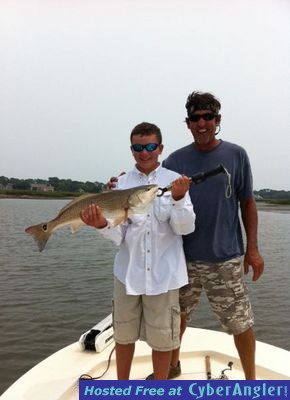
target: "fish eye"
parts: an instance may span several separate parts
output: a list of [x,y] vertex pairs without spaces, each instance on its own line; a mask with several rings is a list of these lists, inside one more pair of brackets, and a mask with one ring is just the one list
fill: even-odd
[[42,227],[43,230],[46,231],[47,231],[47,224],[43,224]]

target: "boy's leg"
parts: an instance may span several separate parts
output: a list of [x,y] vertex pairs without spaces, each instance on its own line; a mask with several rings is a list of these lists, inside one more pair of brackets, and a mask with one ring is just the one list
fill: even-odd
[[[182,312],[181,311],[180,318],[180,343],[182,339],[182,338],[187,326],[187,317],[186,313]],[[171,363],[170,363],[172,367],[177,367],[180,359],[180,347],[177,347],[179,348],[173,350],[172,353],[171,359]]]
[[142,295],[144,316],[142,329],[140,337],[142,340],[146,340],[149,345],[153,350],[152,353],[153,373],[147,379],[163,380],[168,379],[172,350],[179,347],[180,325],[179,289],[175,289],[159,295],[150,296]]
[[[187,262],[187,267],[189,282],[188,284],[179,289],[179,299],[181,312],[180,317],[180,343],[187,326],[191,312],[195,310],[198,306],[202,290],[202,285],[200,281],[199,277],[196,272],[195,263],[193,262]],[[178,367],[180,358],[180,347],[172,351],[171,367],[175,368]]]
[[153,350],[152,353],[153,368],[154,374],[154,379],[157,380],[167,380],[169,371],[170,363],[171,359],[172,351],[163,351],[165,352]]
[[129,378],[132,361],[135,347],[135,343],[139,337],[142,312],[142,302],[140,296],[127,295],[125,285],[115,278],[114,281],[114,292],[113,313],[114,335],[116,346],[116,353],[117,375],[118,379],[123,380],[128,380]]
[[118,380],[128,380],[129,378],[131,366],[135,348],[135,343],[129,344],[122,344],[116,343],[116,350],[115,348],[116,353],[117,375]]

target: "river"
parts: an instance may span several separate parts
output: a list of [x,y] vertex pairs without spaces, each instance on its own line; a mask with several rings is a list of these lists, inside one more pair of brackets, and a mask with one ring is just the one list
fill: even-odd
[[[116,247],[101,237],[96,230],[87,227],[72,236],[69,229],[61,229],[54,234],[43,253],[39,253],[35,243],[30,235],[25,234],[24,229],[29,225],[52,219],[68,200],[0,199],[0,361],[0,394],[22,374],[41,360],[63,347],[79,339],[80,335],[108,314],[111,310],[112,276],[112,265]],[[290,350],[290,314],[288,308],[290,304],[290,278],[289,274],[290,258],[290,212],[275,209],[270,211],[259,211],[259,237],[260,249],[265,261],[265,272],[258,282],[252,283],[250,273],[246,278],[255,314],[256,324],[255,328],[257,339]],[[200,306],[191,323],[192,326],[220,330],[219,326],[210,310],[203,296]]]

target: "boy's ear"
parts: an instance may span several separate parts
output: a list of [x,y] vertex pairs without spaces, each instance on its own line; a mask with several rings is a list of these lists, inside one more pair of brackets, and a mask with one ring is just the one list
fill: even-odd
[[188,117],[186,117],[185,120],[186,123],[188,128],[189,128],[189,124],[190,122]]

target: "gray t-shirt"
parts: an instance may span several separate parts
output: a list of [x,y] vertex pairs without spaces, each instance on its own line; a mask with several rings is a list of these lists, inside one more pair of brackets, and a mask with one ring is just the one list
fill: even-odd
[[223,173],[209,178],[200,184],[191,184],[190,194],[196,216],[196,227],[194,232],[183,237],[185,256],[188,261],[222,262],[244,254],[244,249],[239,214],[239,202],[247,200],[253,196],[252,177],[250,163],[246,151],[240,146],[221,140],[217,147],[209,151],[198,151],[192,143],[174,152],[163,161],[164,167],[185,175],[190,176],[216,168],[221,163],[231,175],[231,185],[232,193],[230,198],[226,198],[227,177]]

